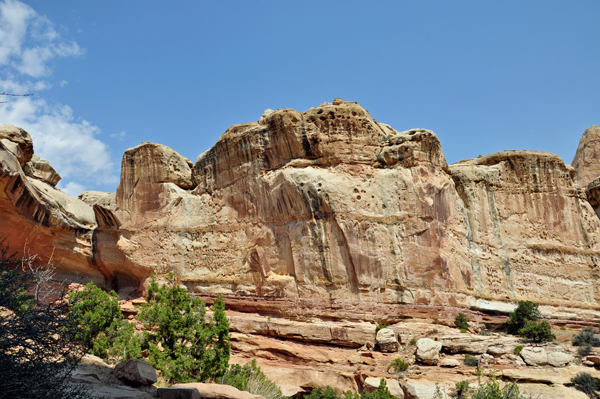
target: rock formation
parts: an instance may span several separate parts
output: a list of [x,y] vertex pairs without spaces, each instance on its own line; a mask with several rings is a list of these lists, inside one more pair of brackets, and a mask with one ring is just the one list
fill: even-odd
[[237,310],[266,309],[280,315],[325,316],[332,307],[339,307],[338,317],[360,320],[386,319],[394,322],[424,306],[435,315],[435,306],[462,307],[485,313],[511,311],[515,300],[528,299],[542,304],[547,316],[586,319],[598,315],[600,292],[597,259],[600,254],[600,222],[582,188],[589,173],[596,173],[593,152],[596,127],[586,130],[572,169],[556,155],[532,151],[508,151],[447,165],[439,140],[431,130],[415,129],[400,132],[371,118],[368,112],[358,104],[337,99],[301,113],[290,109],[265,111],[259,121],[230,127],[213,146],[193,163],[168,147],[147,142],[124,152],[121,179],[115,194],[83,193],[77,201],[52,187],[56,179],[52,173],[42,176],[25,170],[49,171],[32,153],[31,139],[25,131],[9,124],[0,128],[3,173],[0,223],[8,227],[8,244],[18,251],[26,240],[31,251],[46,256],[52,255],[64,276],[91,278],[121,290],[122,296],[142,287],[149,274],[173,271],[190,290],[207,297],[221,292]]
[[[594,323],[600,318],[600,154],[598,125],[586,130],[571,167],[556,155],[534,151],[506,151],[447,165],[440,142],[432,131],[419,128],[399,132],[373,119],[361,105],[337,99],[301,113],[293,110],[266,110],[257,122],[232,126],[194,163],[166,146],[146,142],[124,152],[120,183],[115,193],[84,192],[76,200],[55,187],[60,177],[48,162],[34,155],[30,134],[14,125],[0,125],[0,221],[4,243],[19,254],[37,254],[43,264],[51,259],[58,271],[57,279],[84,283],[90,280],[118,291],[122,299],[140,297],[151,272],[160,276],[171,270],[186,287],[210,303],[217,293],[225,297],[232,334],[234,361],[245,362],[259,357],[263,371],[281,385],[287,397],[329,384],[339,391],[370,389],[383,372],[400,351],[410,364],[406,380],[388,382],[399,389],[396,397],[430,395],[436,384],[419,367],[429,364],[437,378],[453,383],[470,374],[459,361],[466,352],[481,357],[481,363],[500,367],[504,378],[534,383],[525,390],[546,397],[580,397],[568,386],[571,376],[587,367],[570,365],[577,350],[554,346],[523,348],[520,357],[514,354],[518,338],[457,333],[453,321],[459,311],[466,314],[473,332],[504,323],[518,300],[533,300],[553,326],[576,328]],[[123,306],[126,316],[133,319],[137,298]],[[513,369],[528,364],[543,364],[546,370]],[[592,367],[599,354],[593,353],[583,363]],[[392,353],[373,352],[375,343]],[[387,324],[377,336],[375,322]],[[561,341],[569,342],[573,331],[567,330]]]

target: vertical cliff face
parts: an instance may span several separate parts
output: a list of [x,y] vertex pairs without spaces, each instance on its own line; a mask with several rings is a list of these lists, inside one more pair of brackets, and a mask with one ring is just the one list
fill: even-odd
[[[600,221],[590,205],[594,194],[588,190],[587,198],[578,181],[594,164],[580,156],[575,170],[554,155],[532,151],[507,151],[447,166],[440,143],[434,133],[420,128],[401,132],[374,120],[360,105],[337,99],[301,113],[293,110],[266,111],[258,122],[231,126],[211,149],[200,155],[194,164],[166,146],[146,142],[124,153],[120,182],[116,194],[83,196],[87,203],[73,199],[81,211],[69,212],[76,206],[65,200],[57,204],[51,183],[23,175],[17,140],[3,148],[2,223],[31,226],[15,242],[40,233],[40,246],[47,254],[56,248],[73,254],[64,269],[84,271],[114,286],[137,288],[151,272],[173,271],[191,289],[203,294],[227,293],[231,298],[286,299],[357,304],[414,304],[482,307],[483,300],[512,301],[524,298],[551,305],[597,309]],[[53,235],[54,241],[42,239]]]
[[477,295],[508,299],[525,298],[540,302],[563,304],[571,302],[596,304],[600,298],[598,288],[598,265],[600,224],[581,189],[573,180],[574,170],[555,155],[533,151],[508,151],[457,163],[450,167],[458,191],[464,201],[472,267],[474,274],[474,288]]

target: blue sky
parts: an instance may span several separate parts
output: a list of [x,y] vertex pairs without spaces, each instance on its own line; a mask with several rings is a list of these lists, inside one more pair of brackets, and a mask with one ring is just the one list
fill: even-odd
[[439,135],[448,163],[508,149],[549,151],[559,155],[570,164],[583,131],[600,120],[600,1],[362,1],[114,1],[0,0],[0,92],[34,92],[33,98],[8,98],[9,104],[0,104],[0,122],[24,126],[33,136],[36,153],[50,161],[64,179],[58,185],[72,195],[88,189],[115,191],[123,152],[145,140],[165,144],[195,162],[197,155],[209,148],[230,125],[258,120],[265,108],[293,108],[301,111],[338,97],[361,103],[375,119],[401,130],[426,127]]

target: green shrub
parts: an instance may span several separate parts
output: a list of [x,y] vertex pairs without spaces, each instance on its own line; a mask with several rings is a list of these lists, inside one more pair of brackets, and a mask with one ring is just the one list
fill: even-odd
[[572,341],[574,346],[585,346],[600,347],[600,340],[595,334],[595,330],[591,327],[587,327],[583,330],[576,334]]
[[469,324],[467,320],[466,315],[462,313],[460,313],[456,316],[455,320],[455,323],[454,323],[456,327],[462,330],[468,330],[469,326]]
[[249,392],[253,394],[262,396],[266,399],[280,399],[283,397],[280,388],[274,382],[270,381],[257,365],[255,359],[251,362],[242,366],[238,364],[231,364],[222,377],[217,380],[220,384],[230,385],[240,390]]
[[383,323],[378,323],[376,327],[376,333],[380,331],[382,329],[387,328],[387,325]]
[[304,396],[304,399],[337,399],[339,398],[337,392],[331,387],[329,386],[328,385],[324,391],[322,388],[317,388],[313,389],[311,393],[307,395]]
[[336,391],[328,385],[324,391],[322,388],[315,388],[310,394],[303,396],[303,399],[391,399],[391,395],[387,387],[386,381],[382,377],[379,387],[371,393],[365,390],[360,395],[347,390],[343,395],[338,395]]
[[409,343],[409,345],[415,345],[417,341],[416,338],[412,338]]
[[591,398],[600,398],[599,390],[600,392],[600,387],[594,378],[588,373],[581,372],[571,379],[571,381],[576,389],[581,391],[588,395]]
[[142,338],[141,334],[135,334],[135,324],[124,320],[113,322],[109,328],[103,332],[99,333],[94,342],[92,348],[91,353],[102,358],[106,361],[110,359],[117,363],[124,360],[142,358]]
[[479,362],[477,358],[469,354],[465,354],[464,359],[464,364],[469,367],[477,367]]
[[149,331],[144,333],[144,339],[148,349],[150,363],[159,370],[168,383],[197,381],[202,382],[221,377],[227,369],[230,355],[230,345],[229,324],[224,313],[225,305],[220,295],[216,298],[213,308],[213,320],[208,324],[205,319],[205,303],[198,298],[191,296],[185,288],[180,287],[172,273],[168,273],[166,284],[159,287],[153,274],[148,289],[147,303],[137,317]]
[[116,321],[121,321],[123,317],[119,304],[119,300],[118,296],[114,291],[106,292],[96,286],[93,282],[89,282],[82,290],[69,292],[69,301],[72,305],[72,313],[80,325],[82,330],[78,338],[88,346],[92,346],[94,341],[100,332],[105,332]]
[[465,399],[470,389],[469,383],[466,379],[462,381],[458,382],[455,385],[455,390],[456,390],[452,396],[458,399]]
[[471,399],[527,399],[522,395],[520,394],[519,389],[516,383],[508,383],[501,387],[498,378],[492,375],[491,375],[485,383],[472,390],[472,394]]
[[588,356],[592,351],[592,346],[588,344],[588,345],[583,346],[579,346],[578,350],[578,354],[582,357]]
[[518,306],[512,314],[511,312],[510,318],[508,322],[509,326],[514,330],[512,331],[518,331],[526,326],[528,322],[532,321],[536,321],[540,318],[540,314],[538,308],[539,305],[534,303],[530,301],[519,301]]
[[468,332],[467,329],[460,329],[460,332],[463,333],[467,333]]
[[519,345],[514,348],[514,354],[518,356],[519,354],[520,356],[521,350],[522,352],[523,346],[521,345]]
[[396,372],[403,372],[407,370],[410,365],[409,363],[400,358],[395,358],[390,364],[387,369],[388,372],[393,369]]
[[544,321],[539,323],[537,322],[529,321],[525,327],[519,330],[519,335],[525,338],[531,339],[535,342],[550,341],[556,338],[554,334],[552,333],[550,325]]

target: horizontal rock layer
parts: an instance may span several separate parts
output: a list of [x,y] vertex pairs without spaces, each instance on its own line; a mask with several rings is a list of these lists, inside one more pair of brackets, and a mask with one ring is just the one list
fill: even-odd
[[372,309],[388,308],[380,316],[398,321],[412,312],[437,317],[436,305],[505,314],[513,301],[526,299],[541,303],[561,319],[591,319],[598,316],[600,294],[597,260],[600,253],[600,222],[577,179],[595,163],[584,156],[574,169],[556,155],[532,151],[508,151],[448,165],[434,132],[418,128],[401,132],[376,121],[358,104],[336,100],[335,105],[326,103],[302,113],[292,110],[267,111],[258,122],[233,126],[193,163],[165,146],[146,142],[124,152],[120,184],[115,194],[87,193],[80,200],[68,199],[46,181],[25,176],[22,161],[6,141],[27,152],[26,140],[6,134],[1,148],[0,209],[11,247],[19,251],[26,239],[33,253],[54,257],[64,274],[96,279],[126,294],[134,289],[143,290],[145,279],[153,272],[161,274],[171,271],[191,290],[205,297],[221,293],[233,307],[261,309],[294,318],[324,315],[337,308],[351,320],[374,320]]

